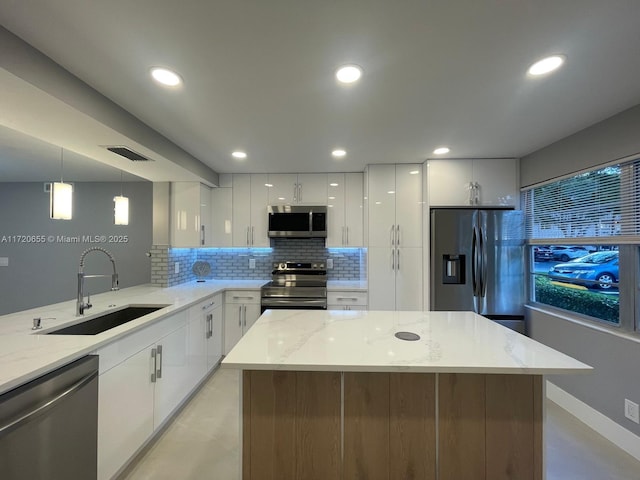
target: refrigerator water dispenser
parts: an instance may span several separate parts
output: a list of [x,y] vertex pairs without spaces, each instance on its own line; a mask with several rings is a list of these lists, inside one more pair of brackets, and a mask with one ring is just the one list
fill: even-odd
[[465,284],[465,255],[455,254],[443,254],[442,261],[442,280],[443,284]]

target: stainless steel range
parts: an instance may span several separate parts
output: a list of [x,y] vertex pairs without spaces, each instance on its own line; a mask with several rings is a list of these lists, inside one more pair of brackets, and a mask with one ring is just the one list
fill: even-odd
[[300,262],[286,261],[286,262],[273,262],[272,281],[261,287],[261,307],[262,313],[267,309],[327,309],[327,274],[325,261],[314,261]]

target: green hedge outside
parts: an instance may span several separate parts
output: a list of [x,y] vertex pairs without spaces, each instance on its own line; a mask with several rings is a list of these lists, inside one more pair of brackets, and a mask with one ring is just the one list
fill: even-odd
[[548,277],[537,275],[535,277],[535,300],[538,302],[603,320],[615,324],[619,324],[619,300],[618,296],[606,295],[593,291],[576,289],[552,284]]

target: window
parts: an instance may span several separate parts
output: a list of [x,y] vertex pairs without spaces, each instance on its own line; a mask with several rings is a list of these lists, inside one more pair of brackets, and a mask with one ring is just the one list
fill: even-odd
[[525,189],[523,199],[527,222],[526,233],[530,248],[530,300],[628,330],[637,329],[634,310],[640,253],[640,216],[638,205],[640,198],[640,160],[635,160],[579,173],[573,176]]

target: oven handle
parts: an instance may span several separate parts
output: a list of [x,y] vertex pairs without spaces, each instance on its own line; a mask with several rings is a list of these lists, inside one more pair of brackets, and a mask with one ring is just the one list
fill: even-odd
[[317,306],[322,308],[327,306],[326,298],[314,298],[312,299],[296,298],[292,301],[290,297],[288,299],[280,298],[274,298],[270,297],[270,298],[262,300],[261,305],[264,306],[291,306],[292,309],[294,309],[298,306]]

